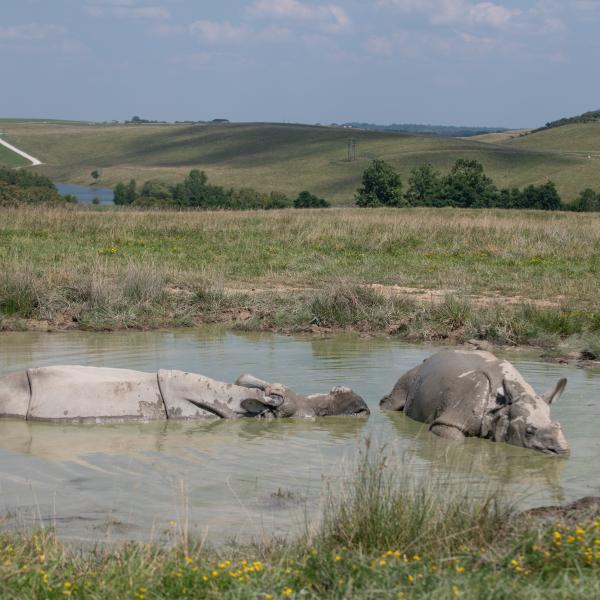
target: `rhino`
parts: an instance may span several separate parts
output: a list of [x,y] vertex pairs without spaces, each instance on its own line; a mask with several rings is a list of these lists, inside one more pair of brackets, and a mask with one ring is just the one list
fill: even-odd
[[53,366],[30,369],[0,377],[0,417],[20,418],[32,421],[103,422],[153,421],[171,419],[196,419],[214,416],[226,419],[245,417],[276,418],[295,417],[317,417],[335,415],[368,416],[369,410],[363,399],[349,388],[336,386],[327,393],[303,396],[281,384],[270,384],[251,375],[243,375],[233,384],[221,382],[202,375],[174,370],[159,370],[156,374],[123,369],[76,366]]
[[553,389],[539,396],[512,364],[498,358],[488,351],[452,349],[438,352],[402,376],[389,394],[380,401],[381,410],[402,411],[410,418],[428,424],[431,432],[444,438],[459,440],[468,437],[479,437],[535,450],[554,455],[565,455],[569,453],[569,447],[560,425],[550,419],[550,404],[561,396],[567,383],[566,379],[560,379]]

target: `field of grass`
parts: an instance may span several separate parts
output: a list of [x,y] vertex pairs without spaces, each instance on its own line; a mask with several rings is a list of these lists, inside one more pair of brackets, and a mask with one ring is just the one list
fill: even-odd
[[[97,169],[102,172],[101,184],[111,186],[121,180],[132,178],[142,181],[157,177],[173,182],[181,179],[192,168],[204,169],[213,183],[231,187],[251,187],[264,191],[279,191],[295,196],[305,188],[340,205],[350,205],[364,169],[374,157],[384,159],[395,165],[406,180],[412,168],[428,162],[444,172],[459,158],[477,159],[482,162],[490,175],[500,187],[545,183],[549,177],[553,179],[566,200],[573,199],[586,184],[600,189],[600,170],[585,157],[546,150],[543,146],[532,148],[515,143],[487,143],[483,141],[300,125],[270,124],[148,125],[106,125],[27,122],[23,123],[3,123],[3,129],[13,143],[46,163],[38,170],[57,181],[90,184],[90,171]],[[347,162],[347,144],[351,137],[358,142],[358,161]]]
[[[514,211],[473,211],[450,209],[347,209],[238,212],[175,212],[64,208],[3,209],[0,218],[0,314],[3,328],[23,327],[22,318],[46,321],[51,327],[76,326],[97,329],[191,325],[206,319],[236,320],[243,313],[245,327],[287,329],[316,325],[394,332],[412,339],[474,336],[513,343],[540,342],[551,346],[568,337],[594,335],[600,328],[598,280],[600,273],[600,215]],[[381,283],[382,288],[363,287]]]
[[17,167],[26,166],[30,164],[27,160],[5,147],[0,144],[0,166],[5,167]]
[[268,540],[254,546],[207,548],[200,541],[188,539],[184,525],[173,523],[172,546],[134,545],[82,553],[64,547],[49,531],[20,535],[13,533],[0,533],[0,595],[7,600],[75,598],[95,600],[121,598],[148,600],[205,598],[270,600],[289,599],[479,599],[539,598],[550,599],[588,599],[600,596],[600,517],[593,508],[556,514],[546,522],[521,514],[494,492],[476,499],[454,485],[448,487],[442,475],[426,482],[415,482],[385,466],[385,456],[366,453],[358,462],[355,473],[345,476],[342,487],[326,498],[323,521],[299,539],[284,541]]
[[564,153],[578,153],[587,155],[591,154],[600,157],[600,122],[595,123],[571,124],[540,131],[526,136],[513,138],[510,143],[516,146],[533,150],[540,150]]

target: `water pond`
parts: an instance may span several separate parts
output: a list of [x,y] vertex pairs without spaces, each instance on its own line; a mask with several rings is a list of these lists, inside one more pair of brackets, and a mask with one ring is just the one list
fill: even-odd
[[114,197],[113,190],[109,188],[105,188],[94,186],[86,186],[63,183],[55,183],[56,188],[61,195],[65,195],[69,194],[75,196],[78,202],[84,204],[92,204],[95,198],[99,199],[99,204],[106,205],[112,205]]
[[53,524],[64,539],[76,542],[133,540],[158,541],[166,532],[185,526],[191,533],[218,542],[230,538],[245,540],[271,534],[290,534],[318,518],[323,489],[345,471],[365,437],[384,444],[398,467],[425,478],[443,472],[451,485],[471,486],[475,494],[491,485],[503,488],[524,506],[565,501],[600,492],[600,436],[600,372],[544,363],[520,353],[511,359],[537,389],[543,391],[564,375],[570,379],[567,390],[553,410],[573,448],[570,460],[547,457],[531,451],[475,439],[458,444],[438,439],[405,416],[381,414],[376,406],[380,397],[389,391],[399,375],[434,351],[433,347],[408,345],[387,339],[342,335],[330,338],[290,337],[267,334],[235,334],[217,329],[194,331],[95,334],[81,333],[3,333],[0,337],[0,375],[35,365],[70,364],[123,367],[148,371],[172,367],[201,373],[230,382],[242,372],[251,372],[268,380],[281,381],[305,393],[326,390],[337,384],[350,385],[368,400],[373,412],[369,419],[348,418],[266,421],[253,420],[111,425],[69,425],[0,420],[0,513],[8,515],[5,525],[26,526]]

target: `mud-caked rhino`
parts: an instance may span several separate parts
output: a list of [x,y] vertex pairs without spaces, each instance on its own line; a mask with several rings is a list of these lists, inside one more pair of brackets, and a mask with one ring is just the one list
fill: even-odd
[[30,369],[0,377],[0,417],[14,417],[30,420],[76,422],[106,422],[147,421],[171,419],[194,419],[215,416],[223,418],[254,417],[309,417],[338,415],[367,416],[369,410],[363,399],[349,388],[335,387],[328,393],[303,396],[280,384],[271,384],[249,375],[243,375],[233,384],[217,381],[202,375],[173,370],[161,370],[156,373],[146,373],[132,370],[75,366],[56,366]]
[[441,351],[426,359],[423,363],[404,374],[398,381],[391,392],[380,401],[380,406],[383,410],[402,411],[412,419],[429,424],[429,430],[439,436],[451,439],[462,439],[469,436],[485,438],[556,455],[566,455],[569,451],[569,447],[559,423],[550,421],[550,404],[561,395],[567,383],[567,379],[561,379],[552,390],[539,396],[512,364],[505,360],[499,359],[489,352],[456,349]]

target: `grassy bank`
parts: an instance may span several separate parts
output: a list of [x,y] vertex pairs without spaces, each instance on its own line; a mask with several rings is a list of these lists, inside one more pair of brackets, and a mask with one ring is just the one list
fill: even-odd
[[[600,188],[598,159],[589,160],[586,153],[595,147],[586,134],[579,133],[588,125],[576,125],[558,144],[544,132],[527,136],[527,144],[517,140],[493,139],[493,144],[475,140],[301,125],[257,123],[186,125],[109,125],[62,123],[17,123],[4,122],[1,127],[12,143],[45,162],[38,169],[56,181],[91,184],[90,171],[101,170],[101,184],[109,186],[134,178],[140,181],[161,177],[171,183],[181,180],[191,168],[203,169],[213,184],[237,188],[250,187],[264,192],[279,191],[291,197],[306,189],[337,204],[351,205],[363,171],[374,158],[383,159],[396,167],[406,181],[412,168],[430,162],[437,170],[448,171],[459,157],[480,161],[499,187],[522,187],[554,180],[562,197],[567,201],[574,199],[585,187]],[[350,137],[358,143],[358,160],[349,162],[346,156]]]
[[505,343],[535,343],[550,346],[574,335],[592,341],[600,327],[600,301],[597,294],[600,271],[600,217],[595,215],[549,214],[522,211],[398,210],[336,210],[227,213],[25,208],[2,210],[0,225],[0,328],[28,328],[38,322],[50,328],[79,327],[90,329],[142,328],[193,325],[199,322],[225,320],[247,328],[300,330],[312,327],[350,327],[367,331],[391,332],[410,339],[431,339],[479,337]]
[[276,598],[396,598],[593,598],[600,594],[600,517],[593,508],[555,515],[543,521],[519,514],[492,492],[485,498],[475,498],[440,479],[419,483],[389,470],[380,455],[364,454],[355,471],[329,498],[320,527],[296,541],[269,541],[253,546],[208,549],[196,541],[187,539],[184,532],[174,533],[172,548],[149,545],[131,545],[81,554],[66,548],[46,530],[33,535],[0,534],[0,593],[5,599],[52,598],[133,598],[140,600],[171,598],[223,598],[272,600]]

